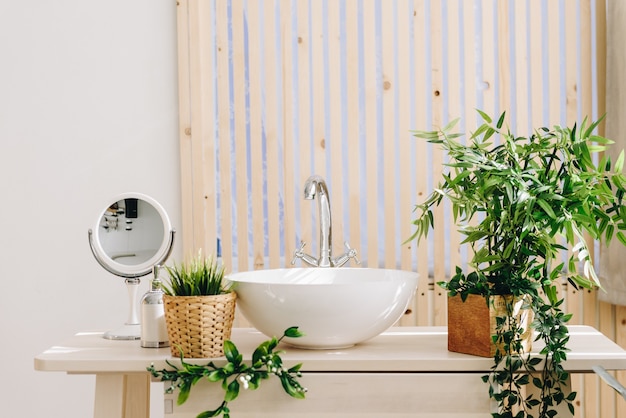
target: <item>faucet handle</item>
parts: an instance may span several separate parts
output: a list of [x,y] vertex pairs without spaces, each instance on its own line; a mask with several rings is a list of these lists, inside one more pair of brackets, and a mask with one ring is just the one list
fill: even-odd
[[303,257],[304,256],[304,252],[303,250],[306,245],[306,242],[302,240],[301,239],[300,246],[300,247],[294,251],[294,255],[291,261],[291,265],[295,265],[296,260]]
[[361,263],[357,257],[357,255],[358,253],[356,249],[351,248],[348,242],[346,240],[344,243],[344,246],[346,250],[346,254],[348,258],[353,258],[355,262],[357,265]]
[[361,264],[357,257],[357,252],[354,248],[353,250],[346,241],[344,244],[346,252],[337,257],[332,260],[332,267],[341,267],[344,265],[352,258],[355,260],[356,264]]

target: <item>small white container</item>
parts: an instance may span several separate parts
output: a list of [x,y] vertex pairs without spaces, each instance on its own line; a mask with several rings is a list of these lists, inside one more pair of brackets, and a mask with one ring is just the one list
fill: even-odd
[[141,346],[148,348],[157,348],[169,346],[169,342],[165,318],[163,295],[160,279],[158,277],[158,265],[154,269],[154,278],[151,283],[151,289],[142,297],[141,304]]

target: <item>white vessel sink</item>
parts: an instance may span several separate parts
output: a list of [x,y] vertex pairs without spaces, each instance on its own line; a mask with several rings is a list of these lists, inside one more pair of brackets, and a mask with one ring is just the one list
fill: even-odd
[[284,341],[294,346],[313,349],[345,348],[372,338],[388,329],[403,315],[415,292],[418,282],[418,274],[414,272],[389,269],[355,268],[288,268],[250,271],[231,274],[226,278],[233,283],[238,296],[237,305],[251,324],[268,337],[281,336],[286,328],[297,326],[306,336],[295,339],[286,338]]

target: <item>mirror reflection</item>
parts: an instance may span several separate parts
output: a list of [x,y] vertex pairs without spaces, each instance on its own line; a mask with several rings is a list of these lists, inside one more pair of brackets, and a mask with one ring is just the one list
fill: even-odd
[[164,223],[156,208],[146,201],[133,198],[129,198],[116,202],[107,208],[102,216],[99,227],[102,231],[99,235],[99,240],[104,252],[111,260],[127,266],[142,264],[154,257],[161,245],[164,237]]

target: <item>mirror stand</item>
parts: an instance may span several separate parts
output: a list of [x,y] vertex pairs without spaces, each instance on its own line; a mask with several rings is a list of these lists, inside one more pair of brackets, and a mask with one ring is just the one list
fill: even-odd
[[130,305],[128,318],[123,326],[107,332],[102,337],[113,340],[137,340],[141,338],[138,297],[140,278],[153,272],[153,267],[162,264],[169,256],[172,250],[175,232],[163,207],[150,197],[137,193],[126,193],[121,195],[100,214],[93,229],[87,230],[90,248],[97,262],[108,272],[125,279]]
[[140,339],[141,330],[140,329],[140,322],[137,309],[138,291],[140,283],[140,279],[136,278],[127,278],[125,281],[127,287],[129,299],[129,311],[128,318],[125,324],[117,329],[105,332],[103,336],[105,339],[118,340],[136,340]]

